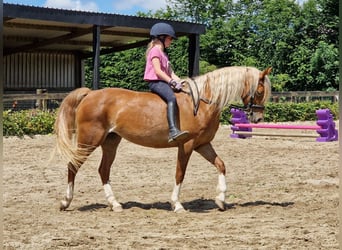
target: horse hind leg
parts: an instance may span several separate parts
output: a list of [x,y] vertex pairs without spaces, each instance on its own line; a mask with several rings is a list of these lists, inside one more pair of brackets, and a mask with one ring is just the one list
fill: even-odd
[[112,190],[109,177],[110,177],[110,172],[111,166],[115,158],[116,154],[117,148],[121,140],[121,137],[116,134],[112,133],[111,132],[106,138],[103,144],[101,145],[102,149],[102,159],[98,170],[100,175],[104,190],[107,201],[114,212],[120,212],[123,210],[121,205],[116,199]]
[[81,155],[81,156],[68,163],[68,183],[66,192],[66,196],[64,198],[60,203],[60,210],[66,210],[70,205],[72,201],[73,197],[75,180],[76,175],[79,169],[83,164],[91,153],[95,150],[96,146],[90,146],[92,147],[86,146],[81,146],[78,150],[77,154]]
[[63,211],[67,209],[70,205],[73,198],[74,186],[74,182],[77,170],[71,169],[72,168],[72,164],[70,162],[68,165],[68,183],[66,192],[66,196],[64,198],[60,203],[60,210]]

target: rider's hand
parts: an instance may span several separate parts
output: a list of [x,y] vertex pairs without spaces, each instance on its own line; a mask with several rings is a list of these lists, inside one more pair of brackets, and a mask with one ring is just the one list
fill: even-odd
[[176,81],[172,79],[171,79],[169,83],[169,84],[172,88],[178,92],[181,91],[182,87],[183,87],[182,83]]

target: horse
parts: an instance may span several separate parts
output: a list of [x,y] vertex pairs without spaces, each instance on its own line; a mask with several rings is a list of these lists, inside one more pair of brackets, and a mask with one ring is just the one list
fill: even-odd
[[[66,210],[72,201],[76,174],[89,155],[99,146],[102,150],[102,158],[98,170],[102,183],[106,199],[112,211],[119,212],[123,211],[123,207],[116,199],[109,180],[111,166],[114,161],[119,143],[124,138],[131,142],[142,146],[154,148],[164,148],[177,147],[178,151],[174,186],[171,196],[171,205],[174,212],[181,212],[185,210],[179,198],[181,189],[189,159],[194,150],[215,166],[218,172],[217,196],[215,202],[219,210],[225,210],[226,176],[226,167],[222,160],[216,153],[211,143],[219,127],[220,119],[220,113],[227,104],[240,100],[250,112],[250,121],[257,124],[264,116],[264,104],[271,94],[271,84],[268,76],[271,71],[271,67],[261,71],[253,67],[234,66],[221,68],[193,78],[185,78],[183,91],[175,93],[179,109],[178,116],[179,129],[190,131],[188,137],[182,141],[176,141],[168,142],[168,126],[166,116],[166,104],[159,96],[150,92],[136,91],[120,88],[107,88],[94,90],[84,87],[73,90],[63,100],[58,110],[54,129],[56,136],[56,148],[59,153],[68,160],[68,181],[66,195],[60,204],[60,210]],[[191,108],[196,105],[196,112]]]

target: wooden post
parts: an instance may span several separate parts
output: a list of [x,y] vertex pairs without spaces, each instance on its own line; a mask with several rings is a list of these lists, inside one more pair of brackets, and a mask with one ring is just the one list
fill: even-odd
[[199,71],[199,54],[200,56],[199,47],[199,35],[196,35],[194,34],[189,36],[189,45],[188,49],[189,53],[189,66],[188,64],[189,70],[189,77],[198,76],[200,72]]
[[[44,110],[48,109],[47,108],[47,101],[46,99],[42,99],[40,98],[36,100],[36,108]],[[44,95],[42,94],[47,93],[47,89],[36,89],[36,94],[39,95]]]
[[99,71],[100,63],[100,28],[98,25],[94,25],[93,30],[93,89],[99,89],[100,81],[100,75]]

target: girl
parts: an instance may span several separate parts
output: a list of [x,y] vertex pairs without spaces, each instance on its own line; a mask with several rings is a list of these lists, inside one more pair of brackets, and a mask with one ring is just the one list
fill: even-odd
[[188,135],[188,131],[181,131],[177,128],[176,121],[176,116],[178,113],[178,108],[174,90],[178,92],[181,91],[182,85],[180,82],[180,78],[172,71],[168,57],[164,50],[171,45],[173,39],[177,38],[174,30],[172,26],[166,23],[156,23],[150,30],[151,41],[147,47],[146,56],[146,63],[144,79],[149,82],[149,89],[154,93],[158,94],[167,104],[167,117],[169,128],[169,142],[176,140],[184,140]]

